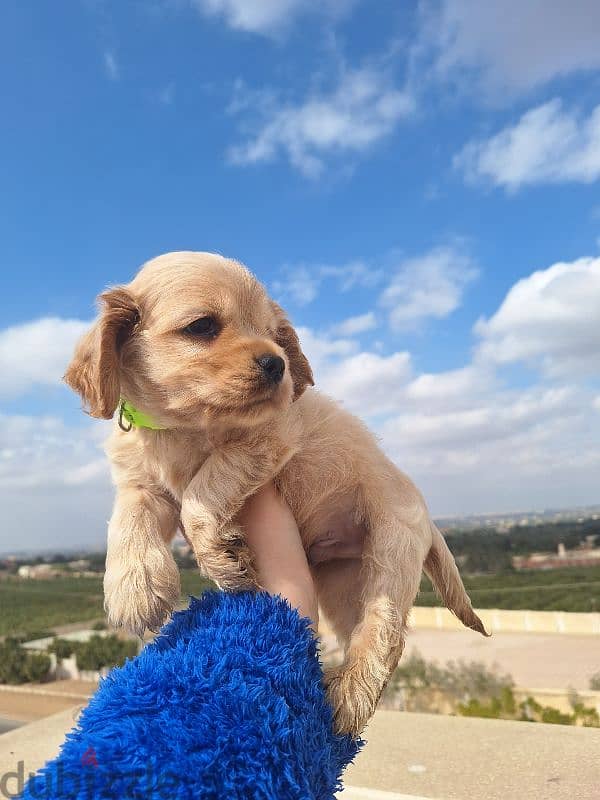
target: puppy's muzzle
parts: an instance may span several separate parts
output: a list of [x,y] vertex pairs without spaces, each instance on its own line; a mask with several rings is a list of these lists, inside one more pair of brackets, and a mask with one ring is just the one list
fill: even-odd
[[262,371],[265,379],[269,384],[275,385],[280,383],[283,378],[285,370],[285,363],[282,357],[272,354],[264,354],[255,359]]

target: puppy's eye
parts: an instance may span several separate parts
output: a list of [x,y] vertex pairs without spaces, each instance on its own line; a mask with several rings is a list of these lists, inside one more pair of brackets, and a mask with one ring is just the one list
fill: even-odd
[[207,316],[198,319],[186,326],[183,330],[185,334],[199,338],[208,339],[216,338],[220,330],[218,322],[214,317]]

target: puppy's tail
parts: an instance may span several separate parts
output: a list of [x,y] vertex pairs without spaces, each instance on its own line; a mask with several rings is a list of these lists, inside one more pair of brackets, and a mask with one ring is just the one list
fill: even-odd
[[455,614],[464,625],[480,633],[485,636],[489,636],[484,627],[482,622],[473,610],[471,601],[465,589],[453,556],[448,547],[445,540],[435,524],[430,522],[433,539],[431,547],[424,563],[424,570],[430,579],[437,593],[451,612]]

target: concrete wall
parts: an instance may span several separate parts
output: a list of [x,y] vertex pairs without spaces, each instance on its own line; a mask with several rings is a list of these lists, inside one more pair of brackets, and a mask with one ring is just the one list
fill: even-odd
[[[535,633],[580,634],[600,635],[600,613],[584,613],[518,610],[476,609],[488,632]],[[414,606],[409,619],[409,626],[418,628],[459,629],[464,626],[447,608]]]
[[[456,702],[449,694],[440,689],[430,688],[424,688],[408,694],[400,688],[396,697],[384,700],[382,708],[401,711],[449,714],[454,714]],[[560,690],[540,688],[530,688],[515,686],[513,692],[517,704],[531,698],[543,706],[548,706],[568,715],[573,713],[570,694],[567,690]],[[587,708],[595,709],[600,715],[600,691],[585,690],[577,693],[577,699]]]
[[[573,711],[570,702],[569,692],[561,690],[537,688],[529,689],[521,687],[515,687],[514,692],[515,698],[519,703],[531,697],[543,706],[549,706],[562,712],[571,714]],[[595,691],[588,690],[577,692],[578,700],[582,702],[585,707],[595,709],[600,715],[600,691]]]

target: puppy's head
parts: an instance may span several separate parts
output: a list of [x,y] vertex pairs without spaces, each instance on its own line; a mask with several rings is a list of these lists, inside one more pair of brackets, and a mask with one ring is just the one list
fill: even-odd
[[313,384],[312,372],[294,330],[280,307],[268,298],[262,285],[239,263],[208,253],[180,252],[161,256],[147,263],[129,285],[108,290],[99,297],[101,314],[79,343],[65,376],[66,382],[81,395],[92,417],[111,418],[122,395],[164,427],[200,427],[215,422],[238,425],[257,424],[302,394],[307,385]]

